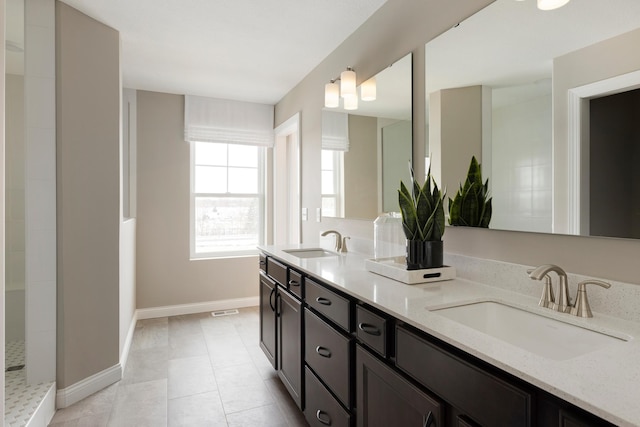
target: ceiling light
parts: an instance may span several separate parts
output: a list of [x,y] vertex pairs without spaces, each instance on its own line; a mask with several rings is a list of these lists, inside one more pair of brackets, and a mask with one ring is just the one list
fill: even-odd
[[376,80],[375,76],[362,83],[360,87],[360,92],[362,101],[372,101],[376,100]]
[[563,6],[569,2],[571,0],[537,0],[537,5],[538,9],[543,10],[551,10],[559,8]]

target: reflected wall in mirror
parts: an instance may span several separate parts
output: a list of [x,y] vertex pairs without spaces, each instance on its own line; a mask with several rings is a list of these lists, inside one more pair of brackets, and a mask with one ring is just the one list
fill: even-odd
[[4,255],[5,259],[5,338],[7,351],[12,357],[6,359],[7,367],[24,364],[25,330],[25,249],[26,242],[25,225],[25,105],[24,70],[24,0],[10,0],[6,2],[5,96],[5,160],[5,222],[6,238]]
[[376,101],[360,101],[357,110],[324,109],[322,119],[322,151],[321,170],[322,216],[373,220],[382,212],[397,211],[397,191],[401,179],[407,182],[410,178],[408,164],[412,158],[412,56],[409,54],[375,75],[377,89]]
[[471,155],[476,155],[482,164],[483,176],[489,178],[494,214],[489,228],[510,230],[632,238],[640,238],[640,180],[633,172],[640,157],[639,101],[632,91],[640,86],[640,56],[636,53],[640,40],[640,2],[633,0],[606,2],[599,0],[573,1],[554,11],[539,11],[534,0],[498,0],[425,46],[429,140],[426,153],[432,153],[432,167],[451,195],[464,179]]

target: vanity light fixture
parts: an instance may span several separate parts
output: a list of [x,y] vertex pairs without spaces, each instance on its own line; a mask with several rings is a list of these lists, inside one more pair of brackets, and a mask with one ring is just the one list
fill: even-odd
[[375,76],[362,83],[360,89],[360,93],[362,101],[372,101],[376,99],[376,80]]
[[340,99],[340,90],[339,85],[333,80],[329,81],[331,82],[325,85],[325,107],[330,108],[335,108],[339,107]]
[[[347,67],[347,70],[343,71],[338,78],[332,79],[329,83],[325,84],[325,108],[338,108],[340,105],[340,98],[344,98],[344,110],[356,110],[358,107],[358,98],[356,84],[356,73],[351,67]],[[376,99],[376,79],[373,77],[361,84],[360,90],[362,101],[372,101]],[[339,79],[340,83],[336,83]]]
[[538,9],[543,10],[551,10],[559,8],[563,6],[569,2],[571,0],[537,0],[537,5]]

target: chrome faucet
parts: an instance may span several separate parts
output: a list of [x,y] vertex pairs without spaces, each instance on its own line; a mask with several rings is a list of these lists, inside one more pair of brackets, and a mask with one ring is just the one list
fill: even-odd
[[[568,283],[566,274],[564,270],[558,266],[549,264],[543,265],[534,269],[529,273],[529,278],[537,280],[542,280],[550,272],[554,272],[558,275],[559,279],[558,299],[553,301],[549,301],[548,308],[561,312],[569,312],[572,307],[568,295]],[[543,294],[547,291],[546,284]]]
[[350,238],[349,237],[345,237],[343,238],[339,232],[334,230],[329,230],[322,233],[321,236],[326,236],[330,234],[335,234],[336,239],[335,240],[335,251],[342,253],[348,252],[347,251],[346,244],[346,240]]

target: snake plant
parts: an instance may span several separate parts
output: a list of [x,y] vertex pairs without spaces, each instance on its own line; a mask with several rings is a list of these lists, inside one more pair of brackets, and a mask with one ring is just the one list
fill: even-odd
[[403,182],[400,183],[399,196],[399,202],[402,218],[402,222],[405,235],[408,240],[427,241],[440,241],[445,230],[444,207],[444,195],[439,189],[432,177],[429,169],[425,183],[422,187],[416,181],[412,170],[411,169],[412,191],[410,192]]
[[452,201],[449,197],[449,225],[479,227],[488,228],[491,219],[492,211],[491,198],[488,198],[488,179],[482,184],[481,166],[473,155],[469,168],[466,181],[464,186],[460,185],[460,188]]

